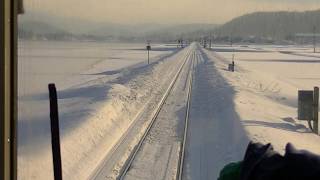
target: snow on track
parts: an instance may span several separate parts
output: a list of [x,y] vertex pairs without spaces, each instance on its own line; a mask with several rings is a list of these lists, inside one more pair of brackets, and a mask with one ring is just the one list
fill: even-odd
[[140,150],[134,160],[124,179],[175,179],[177,175],[179,160],[180,148],[183,140],[184,128],[183,128],[185,117],[189,88],[190,71],[192,70],[192,63],[196,46],[195,44],[192,44],[189,51],[189,55],[186,60],[186,63],[173,88],[160,111],[155,121]]
[[[104,161],[101,165],[93,175],[91,179],[112,179],[119,178],[119,176],[124,174],[128,169],[125,169],[131,165],[131,160],[133,160],[136,154],[137,150],[139,150],[141,144],[145,138],[145,136],[149,131],[156,119],[155,118],[159,112],[159,108],[161,108],[176,81],[176,77],[179,77],[179,72],[173,71],[174,77],[167,78],[168,85],[162,87],[162,90],[158,93],[153,95],[149,102],[145,104],[145,108],[143,108],[135,119],[135,121],[118,142],[118,143],[108,155]],[[189,48],[187,48],[180,53],[181,54],[171,58],[178,58],[173,61],[177,61],[180,63],[179,67],[182,71],[186,61],[184,60],[189,56],[190,52]]]
[[192,94],[192,100],[190,112],[189,126],[186,150],[185,159],[183,178],[187,180],[192,179],[206,180],[209,179],[216,179],[222,167],[229,162],[239,160],[243,157],[244,152],[248,139],[242,126],[241,127],[240,118],[235,109],[233,100],[235,93],[233,89],[220,74],[220,72],[216,69],[214,61],[208,58],[199,45],[196,50],[195,70]]

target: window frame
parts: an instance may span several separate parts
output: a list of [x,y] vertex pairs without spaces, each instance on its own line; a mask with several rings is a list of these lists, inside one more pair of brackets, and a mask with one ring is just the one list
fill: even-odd
[[0,179],[9,180],[13,180],[17,179],[17,117],[17,10],[18,4],[17,0],[4,0],[0,2],[0,49]]

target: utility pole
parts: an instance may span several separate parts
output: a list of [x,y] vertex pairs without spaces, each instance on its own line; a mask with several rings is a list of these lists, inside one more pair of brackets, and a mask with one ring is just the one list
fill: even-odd
[[150,64],[149,52],[150,50],[148,48],[148,64]]
[[183,46],[183,39],[182,38],[178,39],[177,49],[178,48],[182,48]]
[[232,33],[230,33],[229,42],[230,40],[230,46],[232,47],[233,46],[232,41]]
[[203,47],[206,48],[207,46],[207,38],[208,37],[204,36],[203,41]]
[[316,26],[313,26],[313,43],[314,49],[314,53],[316,53]]
[[212,43],[212,36],[210,32],[210,34],[209,47],[209,49],[211,49]]

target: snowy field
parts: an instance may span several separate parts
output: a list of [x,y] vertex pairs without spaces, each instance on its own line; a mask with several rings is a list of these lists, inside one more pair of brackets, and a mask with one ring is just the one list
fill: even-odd
[[[312,49],[303,47],[268,46],[258,45],[256,46],[216,47],[212,50],[196,49],[200,57],[196,62],[196,67],[191,106],[189,132],[185,163],[184,179],[217,179],[220,171],[226,164],[242,160],[247,145],[250,140],[263,143],[272,143],[277,151],[284,153],[285,145],[289,142],[293,143],[296,147],[304,149],[320,154],[320,137],[314,134],[309,130],[306,122],[297,120],[297,94],[299,89],[313,89],[313,86],[319,86],[320,69],[320,58],[313,57]],[[236,70],[233,74],[227,70],[227,65],[231,63],[233,54],[235,55]],[[308,56],[295,55],[291,54],[303,52]]]
[[[207,52],[211,58],[215,60],[216,67],[223,76],[233,88],[235,92],[234,102],[236,111],[240,118],[243,126],[249,139],[265,143],[271,142],[277,150],[283,154],[286,142],[291,142],[298,147],[320,154],[320,137],[314,134],[310,131],[306,122],[297,120],[297,98],[298,90],[313,90],[313,86],[320,86],[320,53],[314,53],[311,47],[288,46],[290,47],[280,46],[261,46],[253,46],[244,48],[240,46],[234,47],[227,47],[217,48],[212,51]],[[236,72],[232,73],[226,71],[227,63],[231,62],[233,53],[236,65]]]
[[[60,89],[64,89],[72,86],[76,84],[107,75],[110,76],[114,75],[125,69],[138,64],[142,65],[147,63],[147,53],[145,50],[145,44],[102,43],[88,42],[71,42],[23,41],[19,41],[19,71],[20,75],[19,80],[20,89],[19,95],[24,95],[38,93],[42,93],[47,91],[46,86],[49,82],[55,82]],[[152,45],[154,50],[150,53],[151,62],[156,60],[169,54],[175,50],[174,46],[158,45]]]
[[58,91],[63,165],[63,171],[65,179],[86,179],[95,168],[99,162],[130,124],[134,116],[145,101],[152,96],[153,89],[162,85],[161,73],[173,71],[174,65],[162,62],[178,52],[175,47],[164,45],[152,45],[153,49],[150,54],[151,66],[147,67],[147,53],[145,49],[145,44],[127,44],[83,42],[59,42],[19,41],[19,128],[18,136],[19,140],[18,151],[18,173],[19,179],[52,179],[52,163],[49,127],[49,106],[47,88],[48,83],[56,83]]
[[[291,142],[296,146],[320,154],[320,138],[309,130],[306,122],[297,120],[297,94],[299,89],[311,90],[315,86],[320,86],[320,53],[314,54],[312,47],[258,45],[227,47],[229,46],[215,46],[213,50],[206,50],[196,44],[179,51],[174,46],[154,45],[151,54],[151,65],[147,66],[145,44],[129,44],[82,42],[42,42],[20,41],[19,46],[19,124],[18,173],[19,179],[52,179],[52,163],[50,139],[47,84],[55,81],[58,89],[60,112],[63,167],[63,175],[65,179],[88,179],[107,155],[131,126],[139,114],[147,109],[151,112],[156,103],[149,103],[155,99],[159,99],[188,52],[194,53],[194,78],[189,127],[184,174],[185,179],[216,179],[221,169],[225,164],[242,159],[247,143],[251,140],[273,144],[276,150],[283,153],[286,142]],[[237,70],[233,73],[226,70],[227,66],[234,55]],[[170,104],[174,107],[179,104],[174,99]]]

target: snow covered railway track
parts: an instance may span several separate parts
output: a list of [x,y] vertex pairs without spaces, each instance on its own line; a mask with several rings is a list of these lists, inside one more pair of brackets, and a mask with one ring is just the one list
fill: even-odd
[[[175,87],[180,76],[184,75],[187,81],[179,84],[188,84],[187,88],[183,87],[188,90],[187,95],[186,102],[183,103],[185,106],[183,134],[181,144],[179,140],[176,146],[169,148],[170,153],[168,153],[168,159],[171,159],[172,154],[175,154],[171,151],[177,151],[178,153],[177,159],[177,163],[172,163],[177,165],[175,174],[176,174],[174,178],[181,179],[183,170],[184,155],[184,151],[186,140],[188,125],[189,112],[191,95],[193,74],[193,61],[195,57],[195,52],[193,47],[187,54],[184,61],[174,77],[174,78],[168,88],[160,102],[150,123],[139,142],[132,152],[125,165],[122,170],[118,179],[122,180],[123,179],[128,179],[124,177],[126,177],[131,168],[133,163],[141,150],[148,136],[151,136],[151,139],[154,138],[160,138],[158,137],[152,137],[153,136],[157,136],[157,133],[152,133],[156,135],[150,135],[151,130],[160,127],[154,127],[156,122],[162,120],[160,116],[159,120],[159,113],[165,109],[164,106],[166,103],[171,104],[167,100],[169,96],[172,92]],[[184,67],[187,67],[187,73],[183,72]],[[172,171],[172,165],[167,165],[166,168],[171,167],[170,171]],[[164,177],[168,176],[166,171]],[[159,147],[159,149],[163,149],[163,147]],[[164,162],[169,164],[171,162]],[[134,178],[127,178],[130,179],[136,179]],[[189,64],[189,67],[186,65]],[[140,177],[135,175],[133,176]],[[167,170],[162,170],[165,171]],[[168,178],[163,178],[166,179]]]
[[190,111],[191,99],[192,91],[194,68],[194,63],[195,59],[193,59],[191,63],[191,69],[189,75],[189,84],[186,109],[185,120],[183,137],[179,159],[179,162],[177,176],[176,180],[182,180],[183,174],[184,161],[185,153],[187,138],[189,119]]

